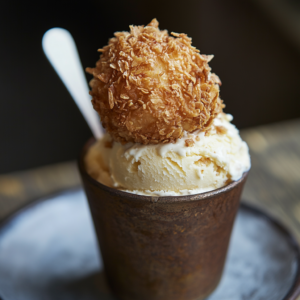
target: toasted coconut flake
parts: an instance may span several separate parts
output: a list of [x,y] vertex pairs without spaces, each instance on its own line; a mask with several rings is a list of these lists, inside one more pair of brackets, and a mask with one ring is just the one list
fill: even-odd
[[122,94],[121,93],[120,98],[125,99],[129,99],[129,96],[126,94]]
[[108,83],[109,78],[108,77],[106,74],[102,73],[103,74],[97,74],[96,77],[99,78],[102,82],[107,83]]
[[211,70],[208,63],[214,56],[200,55],[198,50],[191,45],[191,40],[186,34],[174,33],[170,37],[165,30],[159,30],[157,20],[153,19],[147,26],[130,26],[130,32],[117,32],[108,45],[98,50],[102,53],[95,68],[87,68],[86,71],[95,77],[90,81],[93,108],[99,113],[104,127],[111,135],[113,139],[122,143],[135,142],[146,144],[173,143],[184,135],[184,131],[192,132],[198,129],[208,133],[213,120],[222,110],[224,106],[219,97],[219,91],[220,79],[214,74],[210,73]]
[[217,134],[221,135],[226,133],[227,131],[227,129],[223,126],[217,126],[215,127],[216,129]]
[[195,143],[193,139],[186,139],[185,141],[185,145],[186,147],[190,147],[194,146]]
[[109,103],[110,109],[113,109],[114,105],[113,94],[111,89],[109,89],[108,92]]

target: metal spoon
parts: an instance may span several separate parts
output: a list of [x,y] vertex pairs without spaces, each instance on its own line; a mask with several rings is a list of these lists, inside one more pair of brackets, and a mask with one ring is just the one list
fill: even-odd
[[45,54],[48,59],[74,100],[89,126],[95,138],[100,138],[103,134],[103,130],[100,124],[99,118],[95,110],[93,109],[90,101],[89,90],[74,40],[70,33],[66,30],[61,28],[52,28],[45,33],[42,40],[42,46]]

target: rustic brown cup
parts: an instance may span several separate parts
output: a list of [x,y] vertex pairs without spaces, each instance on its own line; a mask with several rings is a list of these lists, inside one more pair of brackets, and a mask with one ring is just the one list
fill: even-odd
[[133,300],[200,300],[206,298],[217,286],[221,277],[233,224],[236,213],[238,209],[241,192],[247,176],[247,172],[243,174],[241,179],[226,186],[213,191],[194,195],[180,196],[156,197],[137,195],[114,189],[101,184],[87,174],[84,164],[84,157],[87,150],[95,140],[90,140],[84,148],[79,160],[79,169],[89,204],[103,260],[107,280],[116,299]]

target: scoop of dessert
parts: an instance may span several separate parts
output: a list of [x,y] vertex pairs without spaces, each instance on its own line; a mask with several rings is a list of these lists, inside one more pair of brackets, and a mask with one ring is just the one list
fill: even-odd
[[86,170],[93,178],[106,185],[133,193],[160,196],[193,194],[205,192],[219,188],[234,180],[241,178],[242,174],[250,168],[250,159],[247,144],[241,140],[238,130],[230,122],[232,116],[221,113],[215,118],[209,131],[204,132],[199,130],[193,133],[186,133],[174,143],[151,145],[145,145],[134,143],[128,143],[123,145],[119,142],[114,142],[108,134],[102,139],[97,141],[90,149],[85,158]]
[[221,82],[217,76],[212,73],[208,63],[213,56],[201,55],[197,49],[191,45],[191,39],[185,34],[172,33],[171,37],[166,30],[159,30],[157,20],[153,19],[147,26],[130,26],[130,32],[115,32],[115,37],[110,39],[108,45],[99,50],[102,54],[95,68],[86,68],[87,72],[91,73],[93,77],[90,83],[93,107],[100,115],[103,126],[115,141],[123,143],[132,142],[146,144],[174,143],[188,133],[196,130],[207,131],[212,124],[214,118],[222,111],[223,105],[219,97],[219,86]]

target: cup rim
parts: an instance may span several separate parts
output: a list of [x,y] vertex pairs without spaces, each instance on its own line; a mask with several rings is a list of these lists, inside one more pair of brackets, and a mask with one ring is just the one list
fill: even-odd
[[84,162],[84,158],[87,151],[96,141],[95,137],[91,137],[85,144],[83,148],[80,153],[78,160],[78,166],[81,176],[85,179],[91,184],[95,187],[106,191],[115,196],[125,198],[128,200],[147,202],[158,202],[162,203],[181,202],[185,202],[209,199],[217,195],[228,192],[233,189],[241,183],[246,179],[250,169],[244,172],[242,176],[239,180],[231,182],[225,186],[211,191],[196,194],[173,196],[151,196],[136,194],[124,191],[109,187],[99,182],[88,174],[85,168]]

